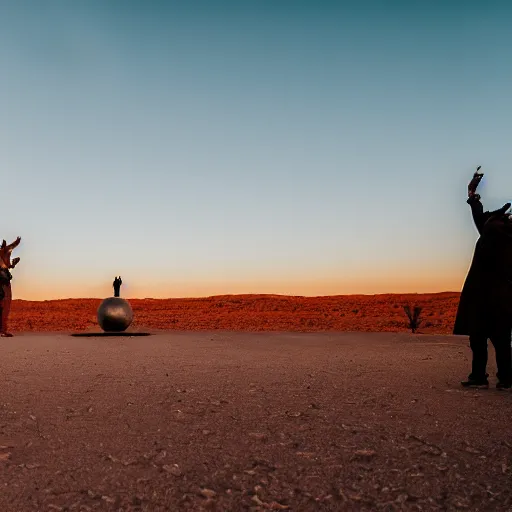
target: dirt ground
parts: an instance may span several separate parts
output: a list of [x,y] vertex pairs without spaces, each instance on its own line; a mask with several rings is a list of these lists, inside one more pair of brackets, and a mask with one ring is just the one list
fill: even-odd
[[512,393],[494,390],[494,377],[489,390],[464,390],[458,385],[469,369],[467,338],[385,333],[239,333],[217,332],[162,332],[143,338],[75,338],[62,333],[26,334],[0,341],[0,484],[0,510],[4,512],[43,511],[166,511],[199,510],[237,511],[250,510],[336,511],[351,510],[512,510],[512,432]]

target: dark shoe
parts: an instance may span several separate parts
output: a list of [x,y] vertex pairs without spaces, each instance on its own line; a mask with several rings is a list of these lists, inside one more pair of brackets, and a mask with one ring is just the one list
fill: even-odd
[[489,388],[489,383],[487,379],[481,380],[477,380],[469,379],[466,381],[461,382],[462,387],[472,388],[476,388],[485,389]]
[[512,389],[512,383],[508,382],[498,382],[496,386],[496,389],[501,390],[508,390]]

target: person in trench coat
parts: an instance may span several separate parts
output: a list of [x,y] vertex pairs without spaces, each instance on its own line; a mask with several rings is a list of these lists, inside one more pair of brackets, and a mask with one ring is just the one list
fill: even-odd
[[17,237],[15,241],[8,245],[4,239],[0,248],[0,337],[11,337],[12,335],[8,330],[8,319],[10,311],[12,299],[12,295],[11,282],[12,276],[9,270],[14,268],[21,259],[18,257],[11,260],[11,252],[20,244],[21,238]]
[[506,213],[512,204],[508,203],[501,208],[491,212],[485,211],[476,190],[483,176],[476,171],[468,187],[468,197],[467,202],[471,208],[473,219],[479,235],[475,248],[472,262],[462,290],[454,327],[453,335],[468,335],[472,352],[472,370],[467,380],[460,383],[465,387],[489,387],[488,376],[486,372],[488,354],[488,338],[492,342],[495,349],[498,381],[497,388],[503,390],[512,388],[512,355],[511,346],[512,324],[512,217]]
[[120,288],[122,284],[122,281],[121,276],[117,277],[116,275],[114,282],[113,281],[114,293],[114,297],[120,297]]

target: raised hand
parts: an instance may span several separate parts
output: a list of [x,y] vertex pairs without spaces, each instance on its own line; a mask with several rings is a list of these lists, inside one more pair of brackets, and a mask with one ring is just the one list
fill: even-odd
[[476,194],[476,190],[478,186],[484,175],[483,173],[477,173],[481,166],[479,166],[473,176],[473,177],[468,185],[468,197],[474,196]]
[[18,236],[15,241],[14,241],[6,247],[11,250],[11,251],[19,245],[21,241],[21,237]]
[[4,268],[14,268],[21,258],[15,258],[11,263],[11,254],[14,248],[15,248],[19,245],[21,241],[21,237],[17,237],[15,241],[8,245],[4,239],[0,248],[0,258],[2,261]]

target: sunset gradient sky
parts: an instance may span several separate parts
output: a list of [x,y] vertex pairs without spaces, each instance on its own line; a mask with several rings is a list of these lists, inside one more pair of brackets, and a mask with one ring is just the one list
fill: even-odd
[[460,291],[477,237],[465,199],[467,183],[479,163],[486,174],[480,189],[485,206],[493,209],[512,199],[512,66],[512,1],[406,1],[190,0],[184,1],[106,0],[20,0],[0,3],[0,171],[2,175],[1,238],[23,237],[16,254],[22,260],[14,272],[13,297],[31,299],[108,296],[114,275],[123,275],[123,297],[168,297],[242,293],[309,294]]

